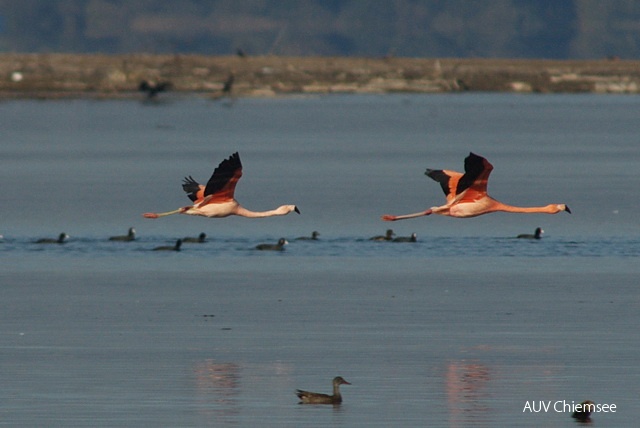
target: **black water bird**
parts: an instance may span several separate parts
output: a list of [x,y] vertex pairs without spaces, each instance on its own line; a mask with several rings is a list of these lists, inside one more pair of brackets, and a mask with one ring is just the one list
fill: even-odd
[[285,245],[289,243],[288,242],[285,238],[280,238],[277,243],[278,244],[260,244],[255,247],[257,250],[266,251],[283,251]]
[[135,239],[136,232],[134,228],[132,226],[128,231],[127,235],[115,236],[110,237],[109,240],[112,241],[118,241],[123,242],[134,241]]
[[412,235],[408,237],[397,237],[392,240],[394,242],[417,242],[417,235],[416,233],[412,233]]
[[318,240],[318,235],[319,237],[320,233],[316,231],[313,231],[311,235],[312,236],[302,236],[295,239],[297,240]]
[[577,405],[575,410],[572,414],[572,418],[576,419],[579,422],[587,423],[591,422],[590,416],[593,410],[595,410],[595,405],[591,400],[586,400],[579,404],[579,409]]
[[521,234],[517,235],[517,238],[522,239],[541,239],[542,235],[545,231],[539,227],[537,227],[534,232],[534,234]]
[[198,235],[198,237],[186,237],[181,240],[185,243],[202,243],[206,242],[206,239],[207,235],[203,232]]
[[181,249],[182,241],[183,243],[182,239],[178,239],[175,244],[176,245],[170,246],[160,246],[153,249],[153,251],[180,251]]
[[370,240],[375,241],[391,241],[395,235],[395,234],[392,229],[388,229],[385,235],[381,235],[375,236],[370,238]]
[[70,236],[65,233],[60,233],[60,234],[57,239],[46,238],[42,238],[35,241],[35,242],[39,244],[62,244],[66,242],[66,241],[69,237]]

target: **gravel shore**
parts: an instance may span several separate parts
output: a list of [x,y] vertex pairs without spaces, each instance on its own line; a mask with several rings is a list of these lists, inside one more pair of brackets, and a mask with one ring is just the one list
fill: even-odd
[[124,55],[34,54],[6,54],[0,54],[0,98],[115,98],[140,97],[138,87],[142,81],[170,83],[170,91],[212,98],[229,95],[223,91],[224,82],[233,74],[232,95],[244,97],[267,97],[294,94],[360,93],[439,93],[469,91],[540,93],[638,93],[640,89],[640,61],[610,59],[579,61],[486,59],[452,59],[315,57],[288,57],[262,56],[258,57],[136,54]]

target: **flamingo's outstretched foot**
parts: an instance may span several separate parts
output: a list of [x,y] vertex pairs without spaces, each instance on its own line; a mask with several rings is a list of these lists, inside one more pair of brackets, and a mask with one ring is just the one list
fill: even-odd
[[187,209],[190,207],[186,207],[184,208],[179,208],[179,209],[167,212],[159,213],[144,213],[142,217],[155,219],[161,217],[175,214],[182,213]]
[[394,221],[407,219],[430,215],[434,212],[433,211],[432,209],[428,209],[428,210],[416,213],[404,215],[384,215],[380,218],[384,221]]

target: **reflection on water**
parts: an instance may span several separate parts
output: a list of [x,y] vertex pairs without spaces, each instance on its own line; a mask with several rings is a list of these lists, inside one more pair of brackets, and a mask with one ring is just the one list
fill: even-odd
[[445,378],[447,401],[449,412],[449,427],[455,427],[484,426],[488,420],[490,408],[489,404],[488,384],[491,379],[489,367],[477,362],[461,361],[451,361],[447,366]]
[[240,411],[237,400],[238,399],[240,382],[240,366],[234,363],[218,362],[212,359],[197,363],[193,368],[194,379],[198,405],[198,412],[203,415],[205,420],[209,422],[210,426],[214,426],[216,422],[221,422],[231,417],[237,416]]

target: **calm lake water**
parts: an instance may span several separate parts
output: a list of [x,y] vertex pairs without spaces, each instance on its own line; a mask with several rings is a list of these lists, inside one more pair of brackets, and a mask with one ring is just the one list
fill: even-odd
[[[559,402],[616,404],[616,411],[591,416],[597,426],[635,426],[639,386],[640,236],[638,216],[640,99],[634,96],[450,94],[444,95],[329,96],[325,97],[237,100],[233,105],[173,95],[151,104],[133,101],[13,101],[0,103],[0,199],[1,203],[0,242],[0,371],[0,426],[333,426],[337,427],[406,426],[577,426]],[[494,214],[465,220],[433,216],[392,223],[381,222],[380,215],[412,213],[444,202],[439,185],[423,175],[426,168],[461,170],[470,150],[488,158],[494,166],[489,185],[491,196],[514,205],[568,204],[574,214],[540,215]],[[171,210],[189,204],[180,182],[187,175],[206,183],[217,163],[239,150],[245,170],[235,197],[250,210],[267,210],[283,204],[298,204],[302,214],[266,219],[209,219],[179,215],[153,220],[141,218],[142,212]],[[339,374],[353,384],[342,388],[344,403],[339,407],[297,405],[296,388],[330,393],[331,379]],[[153,252],[151,248],[205,232],[209,238],[203,244],[184,244],[182,252]],[[417,233],[417,243],[371,242],[369,238],[389,228],[401,237]],[[283,252],[259,252],[254,246],[284,237],[290,241]],[[36,238],[53,238],[63,231],[71,236],[65,245],[34,244]],[[137,240],[127,243],[107,241],[110,236],[125,234],[130,226],[137,230]],[[546,230],[541,241],[514,238],[537,227]],[[297,241],[315,230],[321,232],[319,241]],[[549,411],[527,411],[541,403],[552,402]]]

